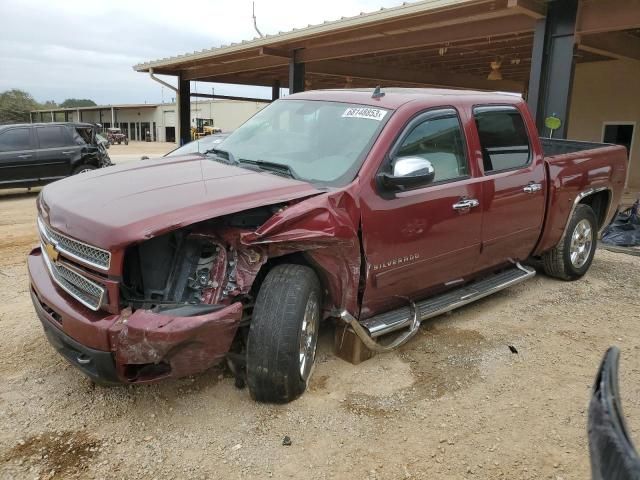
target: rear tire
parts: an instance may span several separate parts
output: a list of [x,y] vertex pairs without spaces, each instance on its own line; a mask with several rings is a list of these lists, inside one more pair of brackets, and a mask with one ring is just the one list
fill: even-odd
[[87,172],[92,171],[97,169],[97,167],[93,165],[86,164],[78,166],[74,169],[72,175],[76,175],[78,174]]
[[596,250],[597,234],[597,221],[595,213],[589,205],[577,204],[564,235],[557,246],[542,256],[543,267],[546,274],[552,277],[567,280],[575,280],[583,276],[588,270],[591,265]]
[[313,370],[320,320],[321,296],[322,292],[318,278],[313,270],[306,266],[291,264],[282,264],[274,267],[267,275],[259,290],[249,331],[247,346],[247,382],[251,396],[259,402],[284,403],[294,400],[304,392]]

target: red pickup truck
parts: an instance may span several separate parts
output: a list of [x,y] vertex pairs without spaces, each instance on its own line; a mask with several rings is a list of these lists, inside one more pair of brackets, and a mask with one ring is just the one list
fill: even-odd
[[621,198],[627,167],[625,147],[539,138],[523,99],[517,95],[431,89],[378,89],[372,91],[318,91],[295,94],[270,104],[203,156],[183,156],[118,166],[59,181],[44,188],[37,202],[41,245],[28,255],[32,300],[49,340],[62,355],[94,380],[103,383],[138,383],[198,373],[226,359],[240,380],[245,377],[253,399],[286,403],[304,392],[314,363],[320,321],[333,317],[339,328],[337,351],[357,362],[369,352],[389,350],[409,340],[423,321],[531,277],[536,271],[526,261],[534,258],[549,275],[570,281],[587,272],[596,248],[597,232],[611,220]]

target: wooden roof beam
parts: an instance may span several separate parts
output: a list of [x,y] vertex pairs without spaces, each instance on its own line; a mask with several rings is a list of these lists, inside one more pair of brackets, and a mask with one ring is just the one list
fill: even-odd
[[617,31],[640,28],[640,0],[611,1],[591,0],[584,0],[580,3],[576,28],[576,34],[588,34]]
[[313,48],[355,40],[362,41],[382,35],[392,35],[409,31],[424,31],[430,29],[449,26],[500,17],[511,16],[517,13],[507,8],[507,0],[494,0],[475,2],[461,2],[457,0],[449,1],[449,6],[441,10],[429,10],[418,14],[410,15],[384,22],[365,24],[355,28],[327,32],[322,36],[304,39],[288,46],[295,48]]
[[534,0],[508,0],[507,8],[508,8],[533,18],[536,19],[540,19],[546,17],[546,7],[540,3]]
[[432,29],[425,31],[414,31],[406,33],[379,37],[370,39],[365,42],[355,41],[315,48],[307,48],[296,53],[297,57],[302,63],[342,58],[373,53],[399,51],[404,49],[422,47],[449,42],[469,40],[508,34],[529,32],[533,31],[535,20],[522,14],[508,17],[501,17],[478,22],[473,22]]
[[462,73],[453,73],[445,71],[437,71],[433,70],[421,71],[411,69],[395,68],[389,68],[384,65],[366,64],[335,60],[307,64],[307,72],[339,76],[350,76],[355,78],[374,79],[391,83],[396,82],[411,83],[434,86],[441,86],[488,90],[495,90],[519,92],[523,92],[523,85],[519,82],[515,82],[507,80],[497,81],[491,81],[479,76],[473,76]]
[[284,58],[288,59],[292,57],[292,53],[289,51],[284,49],[269,47],[261,47],[259,51],[261,56],[271,56]]
[[184,79],[189,80],[197,80],[217,76],[228,75],[243,72],[260,70],[289,65],[289,60],[281,57],[267,56],[263,56],[243,61],[232,62],[221,65],[217,65],[187,70],[184,75]]
[[580,37],[578,48],[581,50],[618,59],[625,59],[640,60],[640,38],[620,32],[611,32],[611,33],[592,35],[584,35]]

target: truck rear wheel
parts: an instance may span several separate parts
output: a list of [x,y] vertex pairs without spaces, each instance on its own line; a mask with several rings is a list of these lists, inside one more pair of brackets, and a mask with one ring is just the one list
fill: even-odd
[[306,266],[291,264],[283,264],[275,267],[268,273],[260,288],[254,309],[248,337],[247,350],[247,383],[252,397],[257,401],[273,403],[285,403],[293,400],[304,392],[312,372],[314,363],[320,322],[321,294],[320,282],[314,271]]
[[583,276],[588,270],[591,265],[596,250],[597,234],[597,222],[595,214],[590,206],[578,203],[568,224],[566,232],[557,246],[542,256],[543,267],[546,274],[552,277],[567,280],[574,280]]

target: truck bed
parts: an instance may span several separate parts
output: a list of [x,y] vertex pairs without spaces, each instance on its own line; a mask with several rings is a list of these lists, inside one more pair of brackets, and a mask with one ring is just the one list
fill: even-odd
[[599,210],[599,205],[592,205],[598,217],[600,230],[609,223],[620,201],[626,177],[627,163],[627,152],[624,146],[608,144],[541,138],[549,182],[547,188],[547,203],[544,228],[534,255],[538,255],[554,247],[560,240],[576,202],[581,200],[581,195],[589,193],[600,193],[601,197],[598,201],[603,203],[603,208]]
[[543,149],[544,157],[551,157],[564,154],[609,147],[613,144],[580,141],[548,138],[546,137],[540,137],[540,141]]

